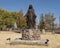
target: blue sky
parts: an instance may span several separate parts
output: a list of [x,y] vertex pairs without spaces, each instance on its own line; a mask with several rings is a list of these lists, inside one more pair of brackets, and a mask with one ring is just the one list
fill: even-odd
[[55,14],[53,15],[57,18],[56,19],[55,23],[58,23],[59,22],[60,10],[60,0],[0,0],[0,8],[2,8],[12,12],[13,11],[17,11],[17,12],[21,10],[23,10],[24,14],[25,15],[27,11],[30,4],[32,4],[34,9],[35,9],[35,12],[37,16],[37,20],[36,18],[37,22],[37,24],[40,17],[40,14],[43,13],[44,14],[50,12]]

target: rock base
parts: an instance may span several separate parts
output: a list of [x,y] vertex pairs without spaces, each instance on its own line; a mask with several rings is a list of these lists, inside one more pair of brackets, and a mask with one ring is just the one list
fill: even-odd
[[30,29],[28,30],[23,32],[22,35],[22,39],[25,40],[40,40],[40,31],[34,30],[35,29]]

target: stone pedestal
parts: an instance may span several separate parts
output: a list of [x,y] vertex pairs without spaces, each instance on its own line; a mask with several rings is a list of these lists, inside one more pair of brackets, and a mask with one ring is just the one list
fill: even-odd
[[22,39],[25,40],[40,40],[40,32],[34,29],[28,29],[28,30],[23,32],[22,35]]

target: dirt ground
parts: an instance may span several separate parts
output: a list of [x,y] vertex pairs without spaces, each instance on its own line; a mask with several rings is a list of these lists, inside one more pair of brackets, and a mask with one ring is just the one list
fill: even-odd
[[24,44],[12,45],[7,44],[8,41],[5,39],[10,38],[13,40],[16,38],[18,38],[22,37],[22,35],[18,33],[15,33],[11,31],[0,31],[0,48],[60,48],[60,34],[50,34],[52,33],[41,34],[41,39],[47,39],[48,37],[49,41],[48,46],[36,45],[26,45]]

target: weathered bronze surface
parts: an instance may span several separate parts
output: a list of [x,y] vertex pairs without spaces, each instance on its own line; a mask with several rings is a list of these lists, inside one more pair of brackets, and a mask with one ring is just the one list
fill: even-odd
[[36,21],[36,16],[33,8],[32,5],[29,5],[28,11],[27,12],[25,16],[26,17],[28,29],[36,28],[35,27],[36,22],[35,19]]

